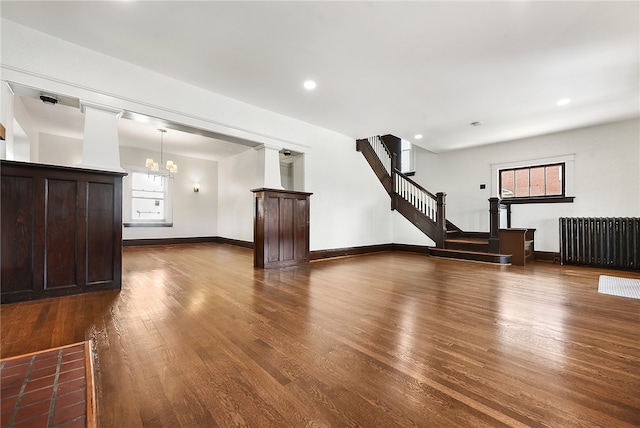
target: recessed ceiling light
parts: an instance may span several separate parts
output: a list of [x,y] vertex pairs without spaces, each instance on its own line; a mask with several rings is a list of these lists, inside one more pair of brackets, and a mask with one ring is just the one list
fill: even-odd
[[479,121],[476,121],[469,124],[472,126],[479,126],[483,125],[483,122]]
[[304,82],[304,88],[308,90],[312,90],[316,88],[317,85],[315,81],[311,80],[308,80]]
[[559,106],[563,106],[568,104],[572,101],[571,100],[570,98],[561,98],[563,99],[559,99],[556,104]]
[[417,134],[413,137],[416,139],[422,139],[423,137],[423,135],[421,134]]

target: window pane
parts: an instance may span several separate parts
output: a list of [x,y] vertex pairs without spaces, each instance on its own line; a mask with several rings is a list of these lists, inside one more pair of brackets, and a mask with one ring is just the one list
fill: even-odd
[[529,197],[529,169],[520,169],[515,171],[516,175],[515,196],[518,197]]
[[500,193],[501,198],[529,198],[553,196],[564,196],[564,176],[563,172],[564,164],[557,164],[500,170],[499,175],[501,188]]
[[409,172],[411,171],[410,158],[411,153],[410,150],[402,150],[401,155],[401,168],[402,172]]
[[160,200],[132,198],[132,220],[157,220],[161,221],[164,220],[164,201]]
[[555,165],[553,166],[546,167],[546,195],[562,195],[562,165]]
[[530,168],[530,196],[545,196],[545,168],[543,167]]
[[151,175],[151,176],[146,173],[136,172],[131,173],[131,182],[132,186],[131,193],[131,221],[165,221],[165,197],[164,178]]
[[160,199],[164,199],[164,193],[162,192],[153,191],[137,190],[132,190],[132,197],[137,198],[145,198]]
[[132,181],[132,189],[140,190],[155,191],[164,192],[164,180],[162,177],[150,176],[145,173],[133,172],[131,177]]
[[501,176],[501,198],[507,198],[514,197],[515,192],[514,181],[514,170],[509,170],[500,172]]

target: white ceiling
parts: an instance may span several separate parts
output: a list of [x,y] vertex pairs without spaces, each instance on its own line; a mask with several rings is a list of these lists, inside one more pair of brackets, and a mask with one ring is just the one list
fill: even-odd
[[[521,1],[499,2],[238,2],[130,1],[108,2],[2,2],[1,14],[4,18],[217,93],[358,138],[391,133],[436,152],[480,145],[640,116],[640,3],[600,1],[548,2]],[[302,81],[312,78],[319,84],[315,92],[304,91]],[[559,108],[557,99],[571,97],[572,103]],[[474,121],[482,121],[484,126],[469,126]],[[422,141],[414,139],[415,134],[424,134]]]

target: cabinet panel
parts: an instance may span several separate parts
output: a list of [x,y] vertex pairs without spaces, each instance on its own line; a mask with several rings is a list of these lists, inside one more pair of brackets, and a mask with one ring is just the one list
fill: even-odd
[[276,262],[280,260],[280,233],[279,210],[280,202],[279,198],[275,198],[267,196],[265,199],[265,225],[264,229],[265,233],[265,246],[266,260],[269,262]]
[[85,209],[87,213],[87,249],[86,256],[88,265],[93,266],[87,273],[87,284],[99,282],[110,281],[114,279],[113,267],[114,263],[114,240],[112,224],[114,223],[114,184],[88,182],[87,187],[87,205]]
[[34,260],[33,253],[35,227],[34,216],[34,181],[33,177],[8,176],[2,175],[1,180],[1,199],[0,203],[2,224],[1,229],[1,252],[2,256],[1,271],[2,293],[9,293],[19,291],[34,291],[34,281],[32,273]]
[[76,213],[77,181],[49,179],[46,182],[46,233],[45,250],[46,277],[45,288],[49,289],[61,287],[77,286],[76,268],[77,264],[77,220]]
[[307,200],[295,199],[294,201],[295,207],[294,211],[293,226],[294,236],[293,241],[295,244],[293,258],[299,260],[308,259],[309,255],[309,246],[308,237],[309,233],[308,220],[308,210],[309,208]]
[[280,199],[280,258],[281,261],[294,260],[294,244],[295,246],[293,221],[294,217],[293,209],[294,205],[294,199],[284,197]]

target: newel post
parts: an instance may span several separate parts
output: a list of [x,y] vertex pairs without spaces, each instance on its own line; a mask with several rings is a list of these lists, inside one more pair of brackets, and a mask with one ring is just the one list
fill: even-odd
[[436,195],[437,208],[436,217],[436,248],[444,248],[444,243],[446,235],[446,226],[445,201],[446,193],[438,192]]
[[396,210],[397,206],[397,198],[396,183],[397,177],[395,171],[397,167],[398,158],[396,153],[392,153],[391,160],[391,191],[389,192],[391,199],[391,210]]
[[499,235],[500,222],[499,211],[500,202],[498,197],[493,197],[488,199],[490,206],[489,212],[490,214],[490,227],[489,248],[490,252],[499,253],[500,246]]

